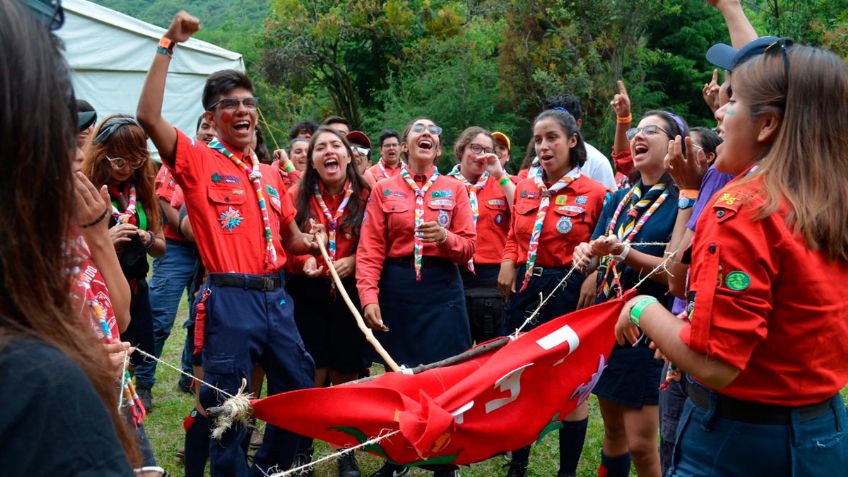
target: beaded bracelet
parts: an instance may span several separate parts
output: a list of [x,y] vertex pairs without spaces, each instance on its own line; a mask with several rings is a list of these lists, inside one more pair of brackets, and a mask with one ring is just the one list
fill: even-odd
[[632,122],[632,114],[628,114],[627,116],[617,116],[617,123],[620,124],[631,124]]

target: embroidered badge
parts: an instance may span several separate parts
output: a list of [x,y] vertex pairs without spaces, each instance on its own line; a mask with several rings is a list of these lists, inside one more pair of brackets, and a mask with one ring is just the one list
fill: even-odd
[[742,271],[737,270],[735,271],[729,272],[725,278],[725,283],[728,288],[735,291],[742,291],[748,288],[750,284],[750,278],[748,274]]
[[503,221],[503,215],[499,213],[495,216],[494,220],[496,224],[500,225]]
[[527,196],[527,191],[525,190],[523,190],[520,195],[522,198],[526,198]]
[[580,196],[576,197],[575,202],[578,205],[586,205],[587,203],[587,196],[583,195],[584,196]]
[[451,198],[453,197],[452,192],[451,190],[434,190],[431,195],[432,198]]
[[384,189],[383,191],[383,195],[386,196],[387,196],[391,195],[392,191],[388,189]]
[[240,184],[241,182],[240,178],[236,176],[228,175],[219,175],[220,179],[225,183],[236,184]]
[[271,197],[274,197],[279,198],[279,194],[275,187],[274,189],[271,185],[266,185],[266,190]]
[[219,215],[219,221],[223,229],[231,233],[234,229],[240,225],[243,220],[243,218],[240,213],[240,210],[229,207]]
[[450,218],[448,212],[445,210],[440,210],[437,221],[439,225],[443,227],[447,227],[449,223]]
[[730,193],[724,193],[719,200],[719,201],[724,203],[728,205],[733,205],[734,203],[737,199],[738,198]]
[[220,174],[216,172],[214,173],[213,173],[211,177],[211,181],[214,183],[218,183],[222,181]]
[[407,198],[409,196],[405,193],[400,191],[395,191],[391,194],[395,197],[403,198]]
[[561,206],[557,208],[558,210],[567,212],[575,214],[580,214],[585,212],[585,209],[581,207],[577,206]]
[[558,232],[562,234],[568,234],[572,229],[573,225],[571,219],[568,217],[561,217],[556,226]]
[[243,189],[232,189],[232,191],[231,191],[233,195],[244,195],[244,193],[245,193]]
[[555,201],[555,205],[559,206],[563,206],[567,204],[568,196],[566,195],[557,195]]
[[506,201],[503,199],[490,199],[488,202],[489,205],[499,206],[503,206],[506,205]]
[[433,207],[453,207],[453,201],[450,199],[435,199],[430,201],[430,206]]

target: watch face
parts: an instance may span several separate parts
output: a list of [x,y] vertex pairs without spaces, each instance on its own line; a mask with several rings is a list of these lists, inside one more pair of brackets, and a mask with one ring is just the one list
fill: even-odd
[[685,197],[681,197],[678,202],[678,208],[683,209],[691,207],[694,205],[695,201],[691,199]]

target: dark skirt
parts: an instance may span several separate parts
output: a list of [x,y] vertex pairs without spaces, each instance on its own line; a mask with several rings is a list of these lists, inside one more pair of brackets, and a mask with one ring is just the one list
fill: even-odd
[[497,285],[497,279],[500,268],[500,264],[475,264],[475,273],[471,273],[466,267],[460,265],[460,273],[463,281],[466,306],[472,338],[475,343],[481,343],[506,334],[505,305]]
[[[315,361],[316,368],[327,368],[346,373],[355,373],[363,370],[370,365],[370,346],[356,323],[355,319],[338,290],[331,292],[330,282],[326,277],[310,278],[300,275],[288,275],[286,287],[294,303],[294,318],[306,348]],[[360,307],[354,277],[347,277],[342,281],[348,294],[358,310]]]
[[663,361],[654,359],[654,351],[648,348],[647,340],[643,339],[636,348],[628,344],[622,346],[616,344],[611,354],[607,364],[593,392],[600,398],[617,403],[629,408],[640,408],[645,405],[658,405],[659,397],[659,388],[662,377]]
[[[551,292],[567,274],[569,269],[565,267],[551,268],[542,268],[538,276],[532,276],[526,289],[513,295],[507,304],[506,309],[508,319],[506,333],[512,333],[523,324],[526,319],[534,312],[540,303],[540,296],[547,297]],[[583,274],[575,270],[562,286],[551,297],[535,318],[521,330],[528,331],[555,318],[574,311],[576,308],[580,293],[580,288],[585,278]],[[520,289],[526,267],[522,265],[516,270],[516,290]]]
[[389,332],[375,331],[375,336],[398,364],[413,367],[438,361],[461,353],[471,348],[471,339],[461,278],[456,264],[444,259],[425,257],[421,273],[421,281],[417,281],[411,258],[397,259],[386,259],[380,281],[379,303],[383,322],[389,328]]

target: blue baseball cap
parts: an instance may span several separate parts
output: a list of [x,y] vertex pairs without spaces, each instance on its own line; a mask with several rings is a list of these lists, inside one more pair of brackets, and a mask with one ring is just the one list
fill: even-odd
[[727,71],[731,71],[742,62],[746,59],[763,53],[769,46],[782,38],[774,36],[766,36],[755,39],[740,49],[736,49],[726,44],[720,43],[716,44],[709,48],[706,54],[706,58],[710,63]]

